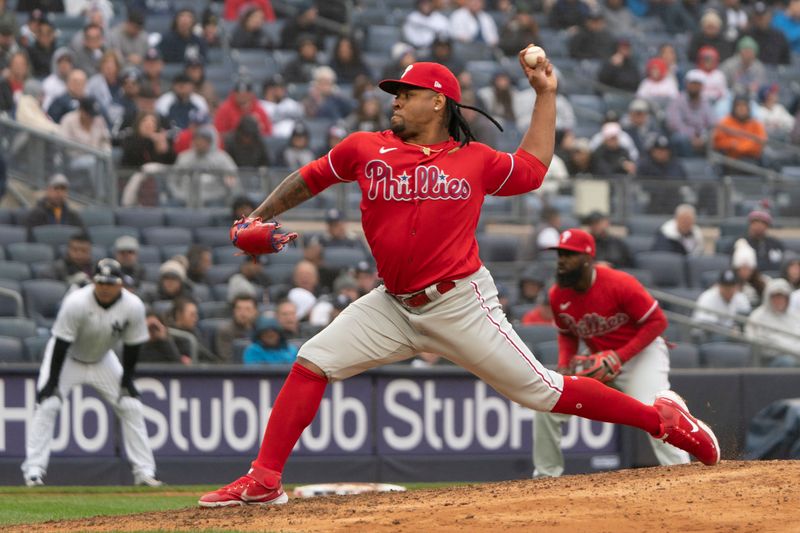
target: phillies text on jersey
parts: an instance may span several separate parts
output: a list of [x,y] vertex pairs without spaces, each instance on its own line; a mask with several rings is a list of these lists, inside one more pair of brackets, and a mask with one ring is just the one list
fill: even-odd
[[361,211],[363,229],[387,289],[396,295],[414,292],[440,281],[461,279],[475,272],[481,266],[475,234],[484,195],[508,196],[532,191],[541,184],[547,169],[535,156],[521,150],[513,154],[499,152],[481,143],[473,142],[463,147],[452,139],[435,145],[421,146],[404,142],[389,130],[381,132],[358,132],[350,135],[326,155],[302,168],[300,172],[314,195],[337,182],[357,182],[362,191]]
[[617,350],[628,343],[637,332],[638,328],[658,307],[658,303],[632,275],[597,264],[595,268],[596,275],[593,285],[585,292],[578,292],[571,288],[564,288],[554,284],[550,291],[550,300],[556,324],[560,331],[583,340],[592,352],[607,350]]

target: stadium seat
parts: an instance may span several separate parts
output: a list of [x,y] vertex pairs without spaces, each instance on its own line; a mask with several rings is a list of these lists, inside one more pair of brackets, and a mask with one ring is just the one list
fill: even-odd
[[796,238],[784,237],[780,239],[783,241],[786,250],[792,252],[796,254],[800,254],[800,239]]
[[654,235],[645,235],[631,234],[624,238],[624,242],[628,247],[631,254],[635,255],[638,253],[652,250],[654,240]]
[[[91,253],[92,261],[96,262],[106,257],[110,257],[114,254],[109,255],[109,251],[107,247],[92,244],[91,249]],[[58,257],[65,257],[67,252],[67,244],[62,244],[57,247]]]
[[213,255],[213,264],[233,264],[240,265],[244,259],[242,255],[237,255],[236,248],[235,248],[229,244],[228,245],[218,246],[214,247],[212,251]]
[[157,300],[151,303],[151,307],[155,313],[162,317],[167,317],[171,311],[173,306],[173,300]]
[[9,225],[14,223],[14,215],[12,210],[7,208],[0,208],[0,225]]
[[[24,305],[18,282],[10,280],[0,280],[0,317],[20,317],[24,315]],[[16,284],[16,289],[4,285]]]
[[660,228],[668,219],[668,217],[661,216],[635,215],[629,218],[626,224],[628,235],[644,235],[653,237]]
[[227,283],[230,277],[237,273],[239,270],[239,264],[220,264],[218,265],[212,265],[207,274],[208,282],[213,285],[223,283]]
[[31,270],[28,264],[14,261],[4,261],[0,263],[0,279],[4,279],[18,281],[23,281],[31,278],[32,276]]
[[116,225],[107,225],[105,226],[92,226],[88,227],[88,232],[92,242],[94,244],[111,248],[119,237],[126,235],[135,237],[138,240],[140,236],[138,228],[130,226]]
[[36,279],[55,279],[55,273],[52,262],[46,261],[44,262],[38,262],[30,263],[32,277]]
[[165,225],[164,214],[163,210],[158,208],[127,208],[116,211],[117,224],[123,226],[131,226],[137,228],[145,228],[156,227]]
[[230,310],[228,313],[228,318],[221,317],[217,318],[204,318],[198,321],[198,328],[207,346],[213,347],[215,346],[216,334],[220,328],[229,322],[230,318]]
[[289,264],[293,266],[298,262],[303,259],[303,252],[302,248],[293,247],[287,248],[276,254],[270,254],[267,259],[268,265]]
[[140,245],[138,253],[138,259],[139,263],[161,263],[161,250],[157,246],[145,245]]
[[204,210],[188,209],[176,209],[167,211],[165,216],[166,226],[171,227],[179,227],[192,229],[212,225],[212,214]]
[[722,236],[717,239],[715,246],[715,253],[717,254],[728,255],[732,254],[734,244],[738,237],[732,236]]
[[722,220],[719,224],[720,236],[730,236],[738,238],[744,236],[747,231],[747,220],[741,217],[735,217],[731,219]]
[[481,259],[487,262],[512,262],[517,261],[520,257],[520,251],[522,246],[520,238],[516,235],[512,235],[495,233],[481,233],[477,237],[480,255]]
[[192,237],[191,232],[188,228],[174,227],[147,227],[142,229],[142,239],[145,244],[162,247],[166,245],[179,245],[187,247],[192,243]]
[[20,243],[13,243],[6,246],[8,252],[11,260],[26,263],[47,261],[52,262],[55,258],[55,252],[53,246],[43,243],[32,243],[22,242]]
[[545,341],[537,344],[533,352],[539,362],[547,366],[557,366],[558,362],[558,343],[557,339],[552,341]]
[[378,25],[372,25],[367,30],[366,50],[372,52],[379,52],[389,54],[393,45],[402,39],[401,30],[398,26]]
[[704,284],[703,273],[708,272],[714,272],[714,280],[720,271],[724,270],[730,266],[731,260],[730,255],[717,254],[709,256],[693,256],[687,257],[687,268],[690,286],[697,288],[706,288],[709,286]]
[[10,259],[7,254],[5,248],[4,249],[1,245],[0,248],[0,261],[4,261],[8,259]]
[[698,348],[693,344],[680,342],[676,344],[671,348],[669,353],[670,365],[671,368],[698,368],[700,365],[700,356]]
[[271,263],[265,266],[265,271],[270,281],[270,288],[272,285],[285,284],[291,284],[295,264],[291,263],[283,263],[273,264]]
[[[663,289],[665,292],[677,297],[685,299],[691,302],[695,302],[703,291],[701,288],[683,287],[671,287]],[[661,304],[662,308],[687,316],[691,316],[693,309],[687,305],[681,305],[664,301]]]
[[621,268],[620,270],[628,273],[634,277],[645,287],[649,287],[654,285],[653,278],[653,274],[648,270],[641,269],[635,268]]
[[514,328],[517,333],[530,349],[534,351],[534,347],[544,342],[555,341],[557,340],[558,329],[551,325],[536,325],[521,325]]
[[43,225],[32,228],[32,236],[34,242],[43,243],[55,246],[66,243],[72,236],[83,232],[83,229],[77,226],[53,224],[54,225]]
[[50,337],[46,336],[35,336],[23,339],[23,343],[27,359],[32,362],[39,362],[43,359],[45,350]]
[[166,244],[158,247],[161,255],[162,261],[165,261],[177,255],[186,255],[190,244]]
[[716,180],[718,176],[715,167],[705,158],[683,158],[680,160],[685,170],[689,180],[696,181],[703,181]]
[[36,335],[36,323],[32,320],[22,317],[0,317],[0,336],[16,337],[17,338],[22,339]]
[[60,281],[45,279],[35,279],[22,282],[22,291],[25,304],[29,317],[33,319],[38,326],[47,327],[51,327],[67,289],[66,284]]
[[674,343],[686,341],[691,341],[691,336],[690,327],[675,321],[669,321],[667,328],[662,334],[662,337],[666,340]]
[[480,60],[492,60],[492,51],[485,43],[477,42],[452,41],[453,56],[466,62]]
[[195,301],[199,302],[210,301],[214,299],[211,295],[211,289],[209,285],[202,283],[194,283],[192,287],[192,295]]
[[325,266],[332,269],[341,270],[345,270],[349,268],[355,268],[359,262],[367,259],[363,250],[356,248],[334,247],[326,247],[323,252],[323,261]]
[[752,360],[751,349],[749,345],[731,342],[720,341],[705,343],[700,345],[700,357],[705,366],[712,368],[738,368],[751,366]]
[[607,92],[603,94],[603,98],[606,109],[616,111],[620,116],[624,116],[627,113],[629,105],[633,98],[630,94],[626,93]]
[[535,308],[537,304],[517,304],[511,306],[509,314],[509,318],[516,320],[521,320],[523,316]]
[[25,227],[13,225],[3,224],[0,227],[0,244],[5,246],[12,243],[27,242],[27,231]]
[[203,227],[195,227],[193,231],[194,233],[194,243],[203,244],[211,247],[226,246],[232,250],[229,232],[229,226],[205,226]]
[[232,363],[239,364],[243,363],[243,356],[244,352],[249,345],[252,344],[252,341],[248,339],[235,339],[233,342],[233,358]]
[[19,363],[28,362],[24,348],[23,342],[18,338],[0,336],[0,362],[7,363]]
[[653,251],[655,252],[641,252],[635,256],[636,267],[651,271],[653,275],[653,282],[656,287],[682,287],[686,286],[685,277],[685,259],[683,255],[677,253]]
[[198,303],[198,308],[200,316],[204,319],[211,319],[215,318],[222,319],[229,319],[231,316],[231,312],[230,305],[225,301],[207,301]]
[[211,284],[211,296],[213,300],[222,301],[227,301],[228,283],[220,283],[218,284]]
[[160,276],[159,271],[161,265],[161,261],[153,263],[150,262],[146,263],[142,262],[140,263],[144,270],[144,281],[151,282],[157,284]]
[[86,207],[80,214],[86,228],[90,228],[94,226],[100,226],[115,225],[115,216],[113,210],[99,206]]
[[593,94],[574,94],[569,96],[569,99],[574,108],[576,115],[586,114],[603,116],[606,110],[606,105],[602,98]]

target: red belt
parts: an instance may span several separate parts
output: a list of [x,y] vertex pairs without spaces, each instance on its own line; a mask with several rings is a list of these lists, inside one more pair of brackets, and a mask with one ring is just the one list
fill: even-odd
[[[405,298],[399,297],[396,298],[403,304],[408,307],[414,308],[423,306],[432,301],[424,289]],[[456,284],[452,281],[444,281],[436,284],[435,287],[439,294],[443,294],[455,288]]]

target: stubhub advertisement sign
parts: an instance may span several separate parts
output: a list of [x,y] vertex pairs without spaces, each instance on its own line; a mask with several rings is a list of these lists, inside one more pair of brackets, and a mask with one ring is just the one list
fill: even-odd
[[[468,374],[440,376],[394,376],[366,374],[329,386],[317,416],[312,424],[303,434],[294,452],[298,456],[325,455],[405,455],[446,453],[450,456],[460,454],[519,454],[531,451],[533,412],[503,398],[487,385]],[[135,381],[141,394],[150,442],[157,457],[256,455],[272,405],[284,380],[283,376],[254,374],[141,376]],[[119,430],[111,408],[88,386],[73,389],[63,403],[53,442],[54,456],[113,456],[119,448]],[[0,456],[24,458],[25,440],[35,404],[35,374],[0,375]],[[592,422],[574,417],[565,427],[562,445],[566,453],[614,454],[618,452],[617,430],[613,425]]]

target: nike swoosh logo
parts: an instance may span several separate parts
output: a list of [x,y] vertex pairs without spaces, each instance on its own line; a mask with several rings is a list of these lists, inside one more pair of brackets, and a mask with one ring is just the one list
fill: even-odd
[[560,310],[566,310],[571,304],[571,302],[567,302],[560,304]]
[[695,433],[698,432],[700,428],[699,427],[691,418],[687,417],[684,415],[685,417],[689,422],[692,427],[691,433]]
[[386,147],[382,147],[379,149],[379,153],[381,154],[385,154],[386,153],[398,149],[395,147],[388,148]]

